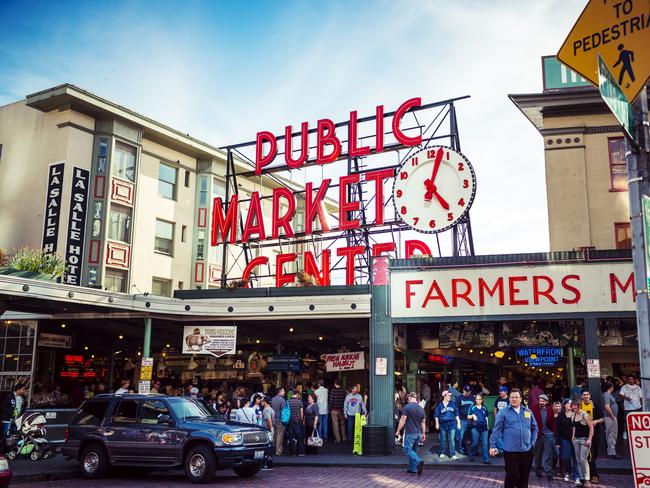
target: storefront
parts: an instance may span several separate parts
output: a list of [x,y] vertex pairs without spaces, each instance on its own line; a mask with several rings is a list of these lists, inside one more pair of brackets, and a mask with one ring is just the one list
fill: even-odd
[[[571,383],[577,377],[585,378],[593,397],[600,400],[600,377],[638,371],[638,356],[631,257],[625,250],[585,254],[581,252],[400,260],[393,260],[383,266],[376,260],[373,290],[371,335],[371,403],[376,406],[392,405],[395,378],[412,391],[419,387],[417,380],[427,380],[435,395],[436,386],[453,377],[462,385],[482,381],[488,390],[495,391],[499,377],[505,377],[508,383],[527,390],[536,376],[552,385],[557,381]],[[392,417],[387,409],[378,408],[374,414],[392,428]],[[376,366],[385,362],[388,366],[386,373]]]

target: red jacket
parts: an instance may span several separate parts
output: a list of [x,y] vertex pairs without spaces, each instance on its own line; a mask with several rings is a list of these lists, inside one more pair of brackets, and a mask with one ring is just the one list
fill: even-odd
[[[530,408],[536,420],[539,430],[539,439],[542,435],[542,419],[541,410],[539,405],[534,405],[530,407]],[[556,432],[555,419],[553,410],[550,404],[546,406],[547,413],[547,426],[551,432]]]

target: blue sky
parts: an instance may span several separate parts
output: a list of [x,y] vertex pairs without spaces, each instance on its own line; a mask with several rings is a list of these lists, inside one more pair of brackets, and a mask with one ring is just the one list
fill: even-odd
[[473,97],[457,106],[463,151],[476,167],[479,191],[471,213],[477,252],[481,254],[548,250],[548,239],[542,137],[507,98],[508,93],[529,93],[542,91],[540,56],[555,53],[586,2],[577,0],[450,1],[308,1],[260,2],[186,1],[182,2],[94,1],[81,2],[6,0],[0,1],[0,106],[19,100],[29,94],[67,81],[217,146],[251,140],[259,130],[281,131],[285,125],[327,117],[343,121],[354,108],[362,115],[372,114],[377,103],[394,108],[407,99],[418,95],[426,102],[469,94]]

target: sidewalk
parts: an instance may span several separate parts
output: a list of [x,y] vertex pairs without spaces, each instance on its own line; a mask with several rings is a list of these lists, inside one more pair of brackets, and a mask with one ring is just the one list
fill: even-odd
[[[393,468],[406,469],[407,463],[401,448],[396,447],[391,455],[375,457],[352,455],[352,445],[336,444],[327,442],[317,455],[298,457],[280,456],[274,458],[274,465],[279,466],[292,466],[364,468]],[[48,460],[34,461],[23,459],[9,461],[14,473],[13,483],[19,483],[76,478],[80,476],[78,462],[74,460],[65,460],[60,454]],[[428,439],[425,445],[417,451],[427,465],[427,469],[499,471],[503,471],[503,457],[491,458],[492,465],[484,465],[479,458],[471,463],[466,456],[458,455],[459,459],[455,461],[447,460],[441,461],[437,455],[430,454],[428,450],[435,441]],[[608,474],[629,474],[631,470],[630,459],[612,460],[605,458],[598,458],[599,473]]]

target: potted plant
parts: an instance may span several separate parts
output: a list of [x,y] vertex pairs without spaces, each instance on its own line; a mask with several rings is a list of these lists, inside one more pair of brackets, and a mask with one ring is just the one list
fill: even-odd
[[[65,271],[65,261],[61,256],[51,253],[47,253],[40,249],[23,247],[16,252],[11,258],[7,258],[6,254],[2,253],[0,256],[0,274],[13,275],[31,279],[41,279],[53,281],[60,281]],[[2,256],[5,257],[4,261]]]

